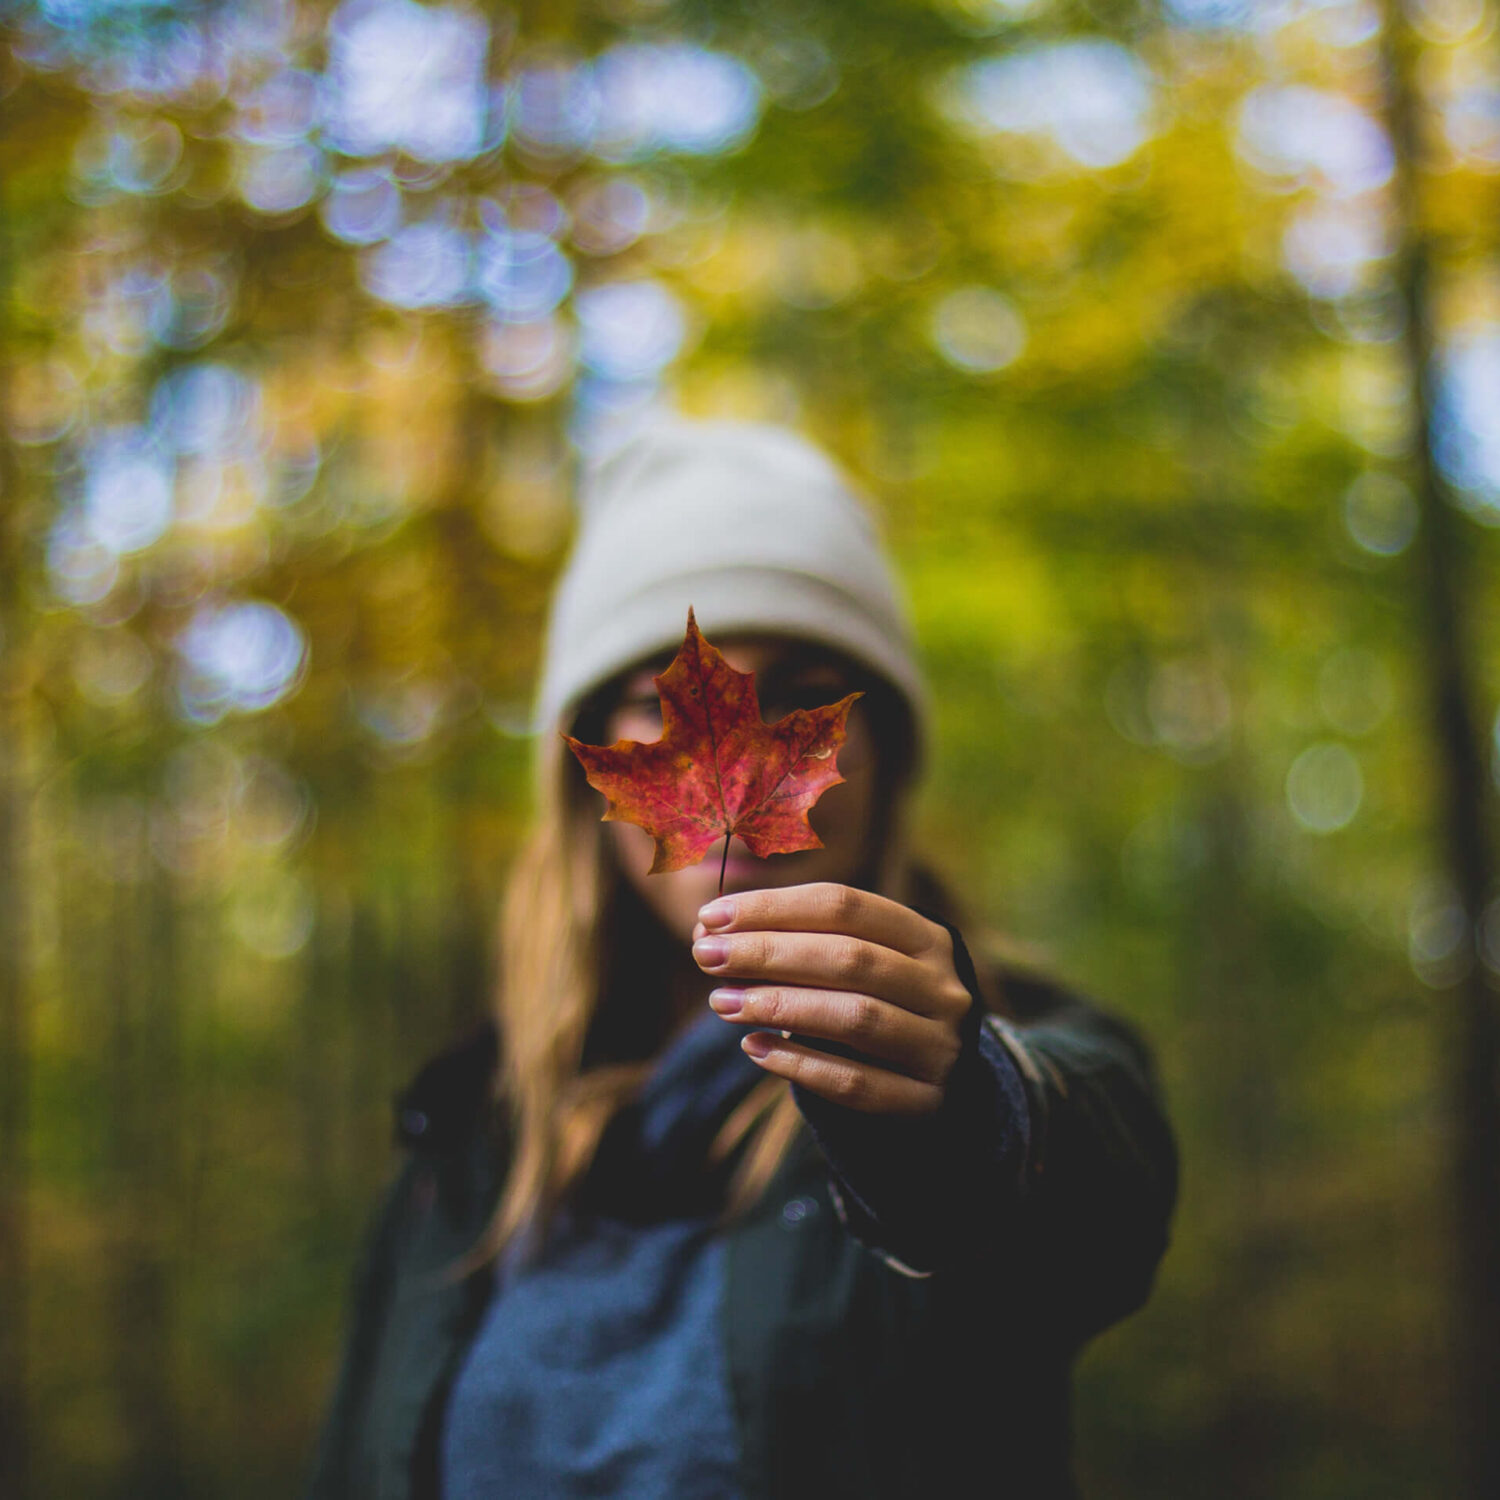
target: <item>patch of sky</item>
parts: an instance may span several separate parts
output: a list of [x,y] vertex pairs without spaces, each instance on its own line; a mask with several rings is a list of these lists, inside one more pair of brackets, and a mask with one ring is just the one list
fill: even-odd
[[320,216],[327,231],[335,238],[352,245],[370,245],[390,237],[399,228],[402,217],[402,201],[400,192],[386,167],[368,167],[349,170],[334,177],[320,205]]
[[232,712],[254,712],[268,708],[288,695],[299,683],[306,666],[307,650],[304,634],[298,624],[280,608],[260,600],[200,605],[174,643],[180,662],[177,687],[179,705],[185,717],[196,723],[214,723]]
[[690,155],[714,155],[745,143],[760,120],[762,85],[753,70],[740,58],[684,42],[621,44],[606,51],[598,59],[593,70],[600,103],[593,153],[607,159],[636,159],[662,150]]
[[1165,0],[1164,11],[1168,20],[1177,26],[1206,30],[1239,30],[1250,29],[1255,7],[1253,0]]
[[1310,205],[1291,218],[1282,238],[1282,259],[1287,268],[1311,295],[1325,299],[1342,299],[1361,289],[1369,279],[1371,269],[1390,256],[1392,248],[1389,226],[1377,203],[1368,200],[1339,200]]
[[602,457],[651,422],[664,408],[660,385],[656,379],[613,379],[585,373],[574,385],[568,435],[576,448],[594,458]]
[[572,242],[584,254],[600,256],[615,254],[635,243],[647,230],[651,222],[652,202],[645,188],[633,179],[622,176],[610,176],[586,182],[572,197]]
[[83,473],[78,514],[90,538],[117,555],[135,553],[149,547],[165,533],[173,518],[174,464],[147,430],[135,425],[102,429],[94,435],[82,453]]
[[486,77],[489,31],[487,23],[472,11],[452,7],[419,5],[412,0],[345,0],[329,22],[329,63],[326,78],[325,118],[328,142],[347,155],[373,155],[392,148],[424,162],[446,162],[469,159],[485,149],[490,98]]
[[461,230],[440,220],[400,227],[388,240],[367,252],[360,265],[360,279],[367,291],[378,299],[407,310],[457,306],[470,299],[472,253],[468,236]]
[[573,285],[573,265],[548,234],[524,229],[512,229],[498,221],[481,237],[477,250],[477,289],[484,300],[499,317],[528,322],[551,312],[564,300]]
[[533,57],[516,71],[507,98],[511,128],[529,153],[546,157],[564,157],[585,152],[592,145],[599,117],[600,99],[591,66],[571,56],[560,53]]
[[1500,323],[1480,324],[1445,342],[1438,359],[1438,396],[1434,413],[1434,444],[1437,460],[1445,476],[1459,490],[1461,501],[1474,517],[1488,525],[1500,526]]
[[1451,147],[1461,158],[1482,166],[1500,167],[1500,88],[1487,81],[1477,81],[1460,89],[1442,105],[1443,130]]
[[1165,0],[1163,9],[1168,20],[1179,28],[1203,31],[1230,31],[1253,35],[1267,35],[1299,22],[1310,21],[1316,26],[1318,39],[1335,47],[1350,47],[1368,40],[1378,31],[1380,20],[1378,8],[1367,0]]
[[1383,19],[1380,5],[1371,0],[1334,0],[1318,7],[1318,34],[1321,41],[1334,48],[1356,48],[1375,40],[1380,34]]
[[1288,191],[1310,185],[1333,197],[1351,197],[1380,188],[1390,181],[1395,159],[1386,133],[1373,117],[1344,95],[1303,85],[1279,85],[1258,87],[1243,99],[1236,121],[1235,147],[1242,159]]
[[86,32],[111,24],[143,24],[169,16],[181,7],[172,0],[37,0],[35,10],[39,17],[49,24],[60,29],[77,32]]
[[23,61],[44,68],[87,67],[89,87],[94,91],[159,97],[186,91],[199,82],[209,57],[202,29],[180,15],[189,7],[171,0],[38,0],[6,18],[17,23],[17,54]]
[[272,148],[246,147],[241,153],[238,168],[238,184],[241,197],[253,210],[270,215],[288,213],[304,207],[318,195],[322,187],[324,174],[323,154],[312,144],[304,143]]
[[585,289],[574,299],[580,334],[580,360],[587,369],[604,380],[629,382],[654,378],[678,356],[687,336],[687,319],[676,296],[658,281],[644,279],[606,283]]
[[309,71],[288,68],[278,72],[240,99],[235,132],[241,140],[255,145],[271,147],[292,145],[304,140],[317,126],[320,116],[320,79]]
[[1089,169],[1115,166],[1131,157],[1151,135],[1154,88],[1150,71],[1135,53],[1115,42],[1101,39],[1080,39],[1021,48],[975,62],[961,69],[954,83],[950,104],[964,121],[978,132],[1047,138],[1064,156]]
[[152,431],[161,444],[177,454],[225,454],[254,450],[259,430],[259,390],[257,384],[242,373],[223,363],[201,362],[179,368],[162,378],[154,389],[150,410]]
[[29,66],[44,70],[80,69],[85,87],[92,93],[151,103],[180,97],[201,105],[221,97],[229,90],[231,66],[240,77],[284,61],[296,18],[292,0],[236,0],[236,4],[202,5],[183,0],[162,3],[140,0],[42,0],[15,20],[15,54]]

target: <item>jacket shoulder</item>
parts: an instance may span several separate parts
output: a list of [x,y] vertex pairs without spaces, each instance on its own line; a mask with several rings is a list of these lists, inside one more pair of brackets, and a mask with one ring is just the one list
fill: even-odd
[[493,1019],[486,1019],[464,1033],[422,1065],[394,1102],[395,1139],[400,1146],[444,1153],[467,1145],[492,1108],[499,1053],[498,1031]]

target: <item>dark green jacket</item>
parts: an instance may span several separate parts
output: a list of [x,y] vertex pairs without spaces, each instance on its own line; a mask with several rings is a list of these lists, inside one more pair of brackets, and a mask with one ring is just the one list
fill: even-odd
[[[1026,1083],[1034,1130],[1025,1188],[1004,1233],[962,1262],[915,1276],[860,1243],[845,1225],[819,1151],[805,1131],[755,1210],[729,1228],[723,1331],[742,1452],[745,1500],[904,1500],[919,1496],[1069,1497],[1069,1387],[1072,1359],[1086,1339],[1143,1304],[1165,1246],[1177,1175],[1174,1150],[1144,1049],[1133,1033],[1085,1003],[1027,977],[1005,977],[1010,1020],[987,1019],[1012,1052]],[[398,1131],[410,1154],[378,1215],[357,1280],[350,1337],[316,1465],[310,1500],[435,1500],[442,1403],[490,1295],[487,1271],[456,1281],[450,1269],[474,1244],[498,1199],[506,1152],[487,1102],[496,1056],[495,1033],[487,1028],[427,1066],[398,1104]]]

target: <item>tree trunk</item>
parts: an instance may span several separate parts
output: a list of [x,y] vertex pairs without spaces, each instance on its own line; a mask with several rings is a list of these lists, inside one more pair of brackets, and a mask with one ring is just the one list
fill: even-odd
[[[1418,419],[1412,465],[1421,518],[1413,578],[1422,625],[1433,737],[1439,771],[1443,843],[1449,874],[1464,912],[1471,939],[1476,938],[1495,871],[1488,825],[1489,793],[1473,685],[1476,677],[1465,609],[1465,533],[1470,525],[1457,510],[1433,455],[1435,397],[1433,303],[1434,258],[1419,204],[1422,147],[1415,65],[1419,44],[1400,0],[1388,0],[1385,33],[1388,123],[1397,160],[1396,203],[1399,287],[1406,315],[1406,351]],[[1455,1415],[1464,1493],[1478,1500],[1500,1495],[1500,1096],[1500,1017],[1493,983],[1478,957],[1453,993],[1448,1044],[1456,1246],[1453,1291]]]
[[27,1420],[29,1135],[31,1023],[27,981],[23,889],[24,806],[21,786],[20,727],[10,682],[0,685],[4,696],[0,740],[0,1494],[11,1500],[24,1500],[28,1493],[29,1449]]
[[24,625],[21,616],[22,517],[20,469],[9,436],[12,257],[6,185],[0,176],[0,1496],[21,1500],[28,1494],[29,1450],[27,1415],[29,1135],[31,1024],[27,963],[24,851],[26,846]]
[[137,852],[139,881],[114,884],[110,929],[111,958],[105,982],[111,1010],[108,1156],[116,1219],[109,1267],[116,1398],[128,1440],[122,1475],[123,1493],[173,1500],[185,1493],[175,1379],[174,1274],[172,1248],[181,1229],[176,1165],[180,1117],[177,1061],[175,913],[168,876],[153,866],[144,844]]

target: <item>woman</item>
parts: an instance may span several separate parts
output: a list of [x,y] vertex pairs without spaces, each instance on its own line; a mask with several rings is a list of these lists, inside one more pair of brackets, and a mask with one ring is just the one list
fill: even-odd
[[[825,458],[790,433],[751,425],[670,423],[631,441],[592,476],[577,544],[554,599],[539,704],[539,823],[508,887],[495,1023],[425,1067],[399,1105],[399,1131],[410,1153],[375,1226],[358,1286],[353,1327],[311,1492],[323,1497],[654,1496],[729,1500],[977,1494],[1067,1496],[1069,1367],[1082,1342],[1144,1301],[1162,1251],[1175,1188],[1174,1151],[1140,1042],[1086,1004],[1021,974],[978,974],[939,894],[906,857],[902,814],[926,733],[924,692],[890,573],[862,509]],[[650,876],[651,838],[629,823],[609,822],[555,730],[595,744],[659,736],[653,677],[680,641],[689,606],[735,668],[755,673],[765,718],[859,692],[834,786],[811,814],[824,847],[758,860],[733,847],[718,897],[722,844],[688,870]]]

